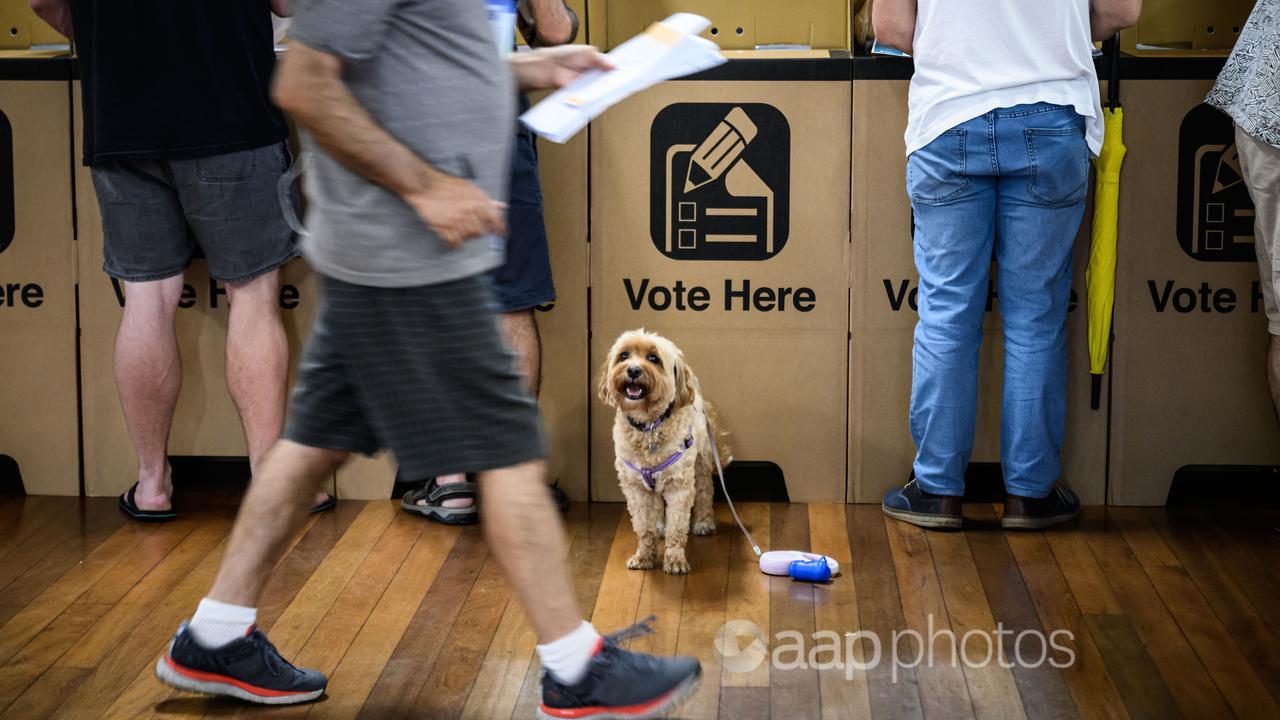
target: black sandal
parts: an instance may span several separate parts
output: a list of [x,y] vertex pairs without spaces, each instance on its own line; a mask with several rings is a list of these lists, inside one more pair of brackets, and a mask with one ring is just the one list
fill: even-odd
[[[450,525],[467,525],[477,523],[479,518],[476,502],[477,492],[477,484],[467,481],[441,485],[433,478],[420,488],[407,492],[402,499],[402,509],[407,512],[421,516],[429,520]],[[472,499],[472,505],[465,507],[452,508],[443,506],[443,502],[452,499]],[[419,505],[419,500],[425,500],[427,504]]]
[[309,512],[313,514],[333,510],[336,506],[337,499],[332,495],[326,494],[325,499],[311,508]]
[[129,490],[118,498],[118,504],[121,511],[134,520],[144,522],[166,522],[176,519],[177,515],[174,510],[145,510],[138,507],[135,501],[135,494],[137,487],[137,482]]

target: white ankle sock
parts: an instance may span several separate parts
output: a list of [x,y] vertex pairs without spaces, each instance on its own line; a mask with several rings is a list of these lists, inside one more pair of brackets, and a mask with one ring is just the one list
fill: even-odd
[[247,635],[256,621],[257,609],[219,602],[206,597],[200,601],[196,613],[188,625],[189,630],[200,645],[210,649],[218,648]]
[[600,636],[589,622],[583,621],[579,628],[560,638],[544,645],[538,645],[537,650],[543,667],[561,682],[570,685],[576,684],[585,676],[587,668],[600,643]]

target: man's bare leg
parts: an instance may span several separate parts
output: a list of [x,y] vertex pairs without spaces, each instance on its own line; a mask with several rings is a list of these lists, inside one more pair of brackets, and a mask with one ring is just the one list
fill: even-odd
[[561,520],[544,486],[544,463],[537,461],[505,469],[481,473],[477,482],[485,497],[484,514],[484,531],[490,550],[499,561],[541,643],[547,643],[563,637],[576,630],[583,624],[571,583],[567,566],[567,549]]
[[126,422],[138,459],[138,485],[134,498],[138,508],[145,510],[166,510],[171,508],[172,483],[167,454],[167,442],[182,380],[181,362],[174,329],[174,319],[183,287],[183,275],[146,282],[125,282],[126,303],[115,343],[114,366],[117,387]]
[[1271,335],[1267,361],[1267,370],[1270,393],[1278,420],[1280,420],[1280,335]]
[[281,557],[289,541],[302,526],[317,491],[348,456],[345,452],[314,448],[281,439],[263,458],[242,503],[215,582],[208,597],[218,602],[247,607],[255,607],[272,570]]
[[[533,309],[499,314],[500,327],[506,343],[515,352],[517,370],[525,379],[528,392],[536,398],[540,390],[541,345],[539,333]],[[442,500],[441,505],[447,508],[459,508],[472,506],[473,500],[466,498]],[[446,485],[465,481],[466,477],[462,473],[438,477],[436,481],[438,485]],[[425,506],[428,502],[421,498],[416,504]]]
[[226,284],[230,307],[226,346],[226,383],[242,421],[251,466],[256,475],[259,462],[279,438],[283,427],[289,348],[279,310],[280,271],[276,270],[242,283]]

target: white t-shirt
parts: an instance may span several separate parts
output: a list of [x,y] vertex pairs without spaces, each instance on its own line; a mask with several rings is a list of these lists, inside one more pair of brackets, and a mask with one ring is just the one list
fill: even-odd
[[905,137],[908,156],[953,127],[998,108],[1043,102],[1071,106],[1087,120],[1087,142],[1095,155],[1100,152],[1104,131],[1099,86],[1092,55],[1089,0],[918,0],[914,48],[915,72],[910,85],[908,128]]

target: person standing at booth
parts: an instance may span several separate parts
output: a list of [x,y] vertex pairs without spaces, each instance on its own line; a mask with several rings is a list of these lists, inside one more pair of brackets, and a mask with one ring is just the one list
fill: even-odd
[[[561,87],[588,70],[610,68],[600,52],[581,46],[536,50],[501,60],[483,5],[473,0],[311,0],[298,3],[289,48],[275,81],[273,97],[296,119],[315,162],[305,178],[309,205],[303,254],[321,278],[323,301],[301,362],[286,436],[272,448],[245,496],[213,586],[155,666],[160,681],[182,690],[226,695],[258,703],[287,704],[317,700],[328,685],[323,674],[290,665],[262,633],[254,630],[257,603],[273,569],[304,522],[308,497],[353,453],[370,454],[388,446],[405,472],[422,478],[475,471],[484,503],[484,534],[539,639],[538,654],[543,668],[541,718],[658,717],[680,702],[697,683],[701,666],[691,657],[661,658],[627,651],[582,619],[570,579],[564,529],[543,483],[545,446],[537,411],[500,332],[490,272],[501,264],[517,90]],[[443,405],[468,408],[457,419],[440,414]]]
[[[554,302],[555,294],[540,183],[536,139],[529,129],[517,123],[507,214],[508,233],[503,264],[492,275],[500,312],[499,319],[505,341],[516,355],[517,365],[531,396],[538,398],[541,375],[541,340],[535,315],[537,307]],[[410,512],[447,524],[470,524],[478,521],[478,510],[475,504],[476,486],[462,473],[428,480],[424,485],[405,494],[402,507]],[[552,47],[573,43],[578,33],[579,19],[563,0],[520,0],[516,25],[530,47]],[[465,407],[441,408],[442,414],[465,415],[469,410]],[[568,499],[560,489],[552,486],[551,491],[563,508]],[[519,100],[521,113],[529,107],[528,98],[521,93]]]
[[1235,124],[1236,144],[1245,181],[1255,206],[1255,237],[1262,292],[1270,337],[1266,368],[1271,399],[1280,420],[1280,0],[1258,0],[1215,86],[1206,101],[1231,116]]
[[971,0],[875,0],[873,22],[879,42],[914,54],[915,70],[910,86],[906,183],[914,215],[914,250],[919,276],[919,320],[915,332],[910,430],[917,449],[910,481],[885,495],[882,510],[891,517],[927,528],[959,529],[965,472],[973,446],[977,412],[979,354],[992,258],[998,267],[996,287],[1005,336],[1001,460],[1007,494],[1003,526],[1030,530],[1069,520],[1079,513],[1079,499],[1058,483],[1065,419],[1067,356],[1066,322],[1072,274],[1072,248],[1083,216],[1091,155],[1100,152],[1104,124],[1091,41],[1104,39],[1137,21],[1141,0]]
[[[289,351],[279,309],[280,267],[297,256],[294,238],[277,197],[277,182],[291,164],[284,116],[271,104],[268,86],[275,62],[271,14],[289,15],[288,0],[142,1],[123,4],[88,0],[30,0],[35,12],[58,31],[76,40],[84,117],[83,162],[90,166],[104,233],[104,272],[124,286],[125,305],[115,344],[114,367],[120,402],[139,464],[136,482],[120,499],[120,508],[135,520],[160,521],[175,518],[167,444],[183,376],[174,324],[186,272],[198,247],[204,253],[210,277],[224,287],[229,308],[226,347],[226,383],[241,418],[252,469],[282,433]],[[330,499],[320,493],[317,508],[328,507]]]

